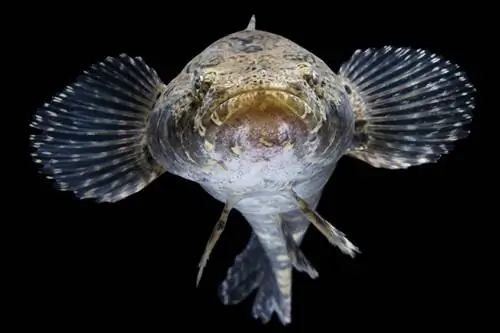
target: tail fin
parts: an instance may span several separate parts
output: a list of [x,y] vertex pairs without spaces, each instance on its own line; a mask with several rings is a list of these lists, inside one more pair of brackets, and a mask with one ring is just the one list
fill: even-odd
[[108,57],[104,62],[94,65],[61,93],[37,111],[31,126],[42,132],[31,136],[31,145],[36,151],[32,154],[34,161],[43,165],[43,173],[54,179],[59,189],[72,191],[79,198],[94,198],[100,202],[115,202],[139,191],[163,173],[163,169],[151,158],[146,142],[146,131],[148,116],[165,87],[154,70],[148,67],[142,59],[122,55],[117,58]]
[[395,48],[388,46],[381,49],[368,49],[364,51],[357,50],[350,60],[341,67],[340,74],[344,81],[346,91],[349,96],[356,115],[356,129],[354,145],[348,155],[364,161],[375,167],[394,169],[406,168],[417,165],[435,162],[443,155],[452,150],[455,141],[466,137],[469,133],[465,127],[472,119],[471,113],[475,106],[472,95],[475,90],[466,77],[456,65],[424,50],[415,50],[407,48]]
[[271,268],[266,257],[264,250],[258,240],[256,235],[253,233],[245,249],[240,254],[236,256],[234,264],[228,271],[226,279],[221,284],[219,290],[219,296],[223,304],[228,305],[238,304],[252,293],[262,282],[265,271]]
[[253,318],[260,319],[263,323],[268,323],[275,311],[283,324],[287,324],[290,322],[288,309],[282,309],[281,300],[281,295],[272,268],[271,264],[262,247],[256,235],[253,232],[251,238],[246,248],[237,256],[233,265],[228,271],[226,278],[221,284],[219,291],[219,296],[223,304],[228,305],[234,305],[244,300],[257,288],[257,292],[252,309]]
[[[283,324],[287,324],[291,322],[290,305],[282,302],[287,303],[290,299],[283,300],[271,263],[255,233],[253,233],[245,249],[237,256],[233,265],[228,271],[226,278],[221,284],[219,290],[219,296],[223,304],[228,305],[238,304],[249,296],[254,290],[258,288],[257,294],[255,298],[252,312],[254,319],[259,319],[264,323],[268,323],[275,311]],[[295,243],[294,244],[292,235],[286,234],[288,251],[294,267],[301,272],[306,272],[312,279],[316,278],[318,274],[308,261]]]
[[252,310],[252,314],[255,319],[260,319],[265,324],[269,322],[274,312],[275,312],[283,325],[288,325],[291,321],[291,299],[282,297],[278,284],[271,269],[268,269],[266,272],[257,292]]

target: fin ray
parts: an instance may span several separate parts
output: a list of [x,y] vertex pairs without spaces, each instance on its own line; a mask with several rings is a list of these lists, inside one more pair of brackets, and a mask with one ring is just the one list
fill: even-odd
[[255,15],[252,15],[252,16],[245,30],[250,31],[255,30],[256,28],[256,19]]
[[291,320],[290,313],[284,313],[283,309],[289,310],[288,306],[279,303],[283,302],[275,280],[271,273],[266,275],[261,284],[256,295],[252,309],[252,314],[255,319],[260,319],[265,325],[271,320],[273,313],[276,313],[279,319],[283,325],[289,324]]
[[285,219],[281,219],[281,221],[283,232],[287,245],[288,252],[291,259],[293,267],[300,272],[305,272],[313,279],[318,278],[319,274],[309,261],[302,251],[300,249],[299,245],[295,241],[291,230],[290,225]]
[[243,251],[237,255],[232,266],[230,267],[224,280],[220,285],[218,293],[222,303],[228,305],[238,304],[249,296],[261,283],[264,277],[264,272],[269,269],[265,253],[255,233],[252,232],[251,238]]
[[219,296],[223,304],[228,305],[236,304],[244,300],[255,290],[257,291],[252,308],[252,314],[255,319],[260,319],[263,323],[267,323],[271,320],[273,313],[276,313],[280,321],[284,324],[290,323],[291,319],[291,297],[289,293],[284,294],[279,285],[276,275],[276,270],[289,268],[280,268],[273,266],[258,236],[254,230],[246,247],[236,258],[234,263],[228,271],[226,277],[219,287]]
[[58,189],[72,191],[79,198],[93,198],[100,202],[112,202],[120,200],[140,190],[163,173],[164,169],[155,162],[149,152],[146,141],[146,130],[148,118],[158,99],[165,90],[165,86],[154,71],[141,58],[133,58],[123,54],[116,58],[108,57],[102,62],[93,65],[60,93],[36,112],[31,126],[42,132],[30,136],[32,146],[35,150],[32,155],[35,162],[42,164],[42,172],[54,180]]
[[469,131],[467,127],[472,121],[472,111],[475,107],[473,94],[475,89],[457,65],[425,50],[387,46],[380,49],[357,50],[350,60],[342,65],[339,73],[346,86],[353,92],[349,94],[356,118],[355,140],[347,155],[364,161],[376,167],[395,169],[435,162],[443,155],[449,153],[454,147],[455,141],[468,137]]

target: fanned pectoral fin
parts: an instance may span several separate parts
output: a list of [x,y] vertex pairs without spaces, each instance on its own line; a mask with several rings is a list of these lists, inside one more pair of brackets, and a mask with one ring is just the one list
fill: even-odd
[[458,66],[437,55],[424,50],[386,46],[379,49],[358,50],[341,68],[339,73],[351,102],[356,117],[355,136],[348,155],[364,161],[375,167],[393,169],[400,169],[423,164],[436,162],[441,156],[450,152],[453,148],[456,141],[465,137],[469,134],[468,126],[472,119],[472,111],[475,107],[474,96],[475,89]]
[[334,227],[326,220],[313,210],[309,208],[307,202],[300,198],[296,193],[292,191],[294,197],[298,206],[303,212],[310,223],[314,225],[328,240],[332,244],[336,246],[344,253],[349,255],[353,257],[360,252],[358,248],[350,242],[344,234],[340,231]]
[[205,267],[212,251],[220,236],[224,230],[226,224],[228,219],[229,214],[233,206],[233,202],[226,203],[222,212],[210,236],[199,264],[199,270],[197,276],[197,280],[196,285],[198,286],[202,276]]
[[157,102],[166,90],[166,85],[161,81],[156,72],[139,57],[131,57],[123,54],[118,57],[109,57],[102,62],[94,65],[78,77],[75,81],[37,111],[31,126],[38,130],[30,137],[34,161],[42,165],[41,171],[49,178],[53,179],[60,190],[71,191],[79,198],[92,198],[99,202],[116,202],[138,192],[166,171],[151,155],[147,141],[148,136],[147,127],[150,116],[157,106]]

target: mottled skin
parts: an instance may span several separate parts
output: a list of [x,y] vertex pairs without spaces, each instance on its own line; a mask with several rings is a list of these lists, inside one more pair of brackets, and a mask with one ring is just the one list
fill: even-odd
[[300,244],[309,224],[290,192],[291,188],[313,209],[317,206],[324,186],[332,173],[338,160],[350,147],[354,131],[354,114],[349,105],[346,89],[340,80],[321,59],[289,40],[268,32],[253,30],[245,30],[221,38],[195,57],[167,87],[149,122],[150,151],[154,158],[172,173],[199,183],[209,194],[223,202],[237,195],[244,196],[234,206],[247,219],[265,250],[273,268],[283,298],[285,322],[290,320],[291,276],[292,265],[281,226],[276,222],[281,219],[287,223],[296,242]]

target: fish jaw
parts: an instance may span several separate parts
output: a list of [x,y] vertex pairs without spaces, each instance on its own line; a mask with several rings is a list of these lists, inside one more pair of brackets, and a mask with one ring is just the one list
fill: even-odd
[[257,90],[243,93],[229,99],[218,106],[210,113],[210,122],[207,129],[206,139],[210,141],[219,153],[240,156],[250,156],[254,159],[269,159],[287,150],[293,150],[299,155],[310,137],[311,132],[322,121],[314,116],[314,110],[305,101],[290,93],[278,90]]

